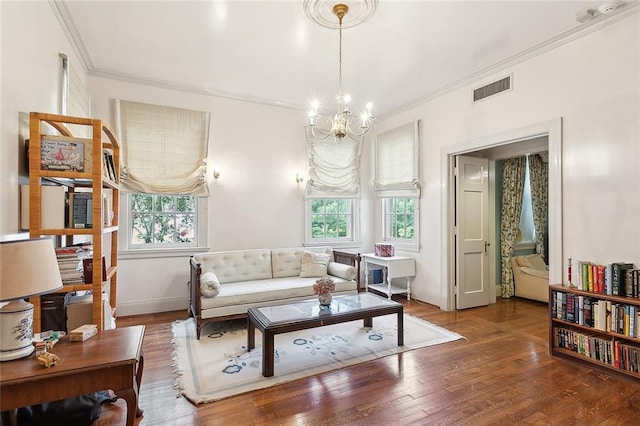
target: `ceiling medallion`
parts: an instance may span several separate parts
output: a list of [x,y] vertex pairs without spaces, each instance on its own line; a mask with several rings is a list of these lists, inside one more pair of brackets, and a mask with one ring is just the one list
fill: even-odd
[[[314,22],[324,27],[334,29],[339,29],[340,25],[336,20],[333,8],[335,4],[335,0],[304,0],[304,9],[308,18]],[[372,16],[376,9],[378,4],[378,0],[351,0],[341,2],[347,5],[349,13],[344,18],[342,24],[343,29],[354,27],[366,21]]]

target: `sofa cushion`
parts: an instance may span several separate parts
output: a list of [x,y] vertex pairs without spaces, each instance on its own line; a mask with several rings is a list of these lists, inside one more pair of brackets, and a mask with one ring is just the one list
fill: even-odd
[[302,247],[294,248],[273,249],[271,252],[272,274],[273,278],[296,277],[300,274],[301,263]]
[[220,288],[220,284],[218,278],[214,272],[206,272],[201,275],[200,280],[201,294],[206,297],[214,297],[218,295]]
[[202,265],[202,272],[213,272],[218,276],[220,284],[243,281],[272,278],[271,267],[271,251],[267,249],[259,249],[255,250],[248,250],[217,252],[199,253],[194,255],[194,260]]
[[[277,300],[285,300],[300,297],[318,298],[313,291],[313,285],[317,278],[286,277],[288,278],[277,278],[265,280],[257,280],[242,282],[237,282],[225,284],[221,286],[218,296],[211,298],[201,297],[201,310],[211,309],[226,306],[253,304],[260,304]],[[336,292],[351,291],[355,290],[355,282],[346,280],[336,277],[332,277],[336,286]]]
[[328,273],[328,267],[330,260],[330,256],[326,254],[316,253],[304,250],[302,254],[301,259],[301,270],[299,276],[302,277],[325,277]]
[[329,255],[333,261],[333,249],[329,246],[321,246],[319,247],[313,247],[305,248],[301,247],[291,248],[280,248],[271,250],[272,274],[273,278],[296,277],[300,276],[301,266],[301,258],[303,251],[306,251],[314,253],[321,253]]
[[357,276],[357,269],[354,267],[349,265],[336,262],[329,262],[328,269],[328,274],[342,278],[348,280],[355,280]]

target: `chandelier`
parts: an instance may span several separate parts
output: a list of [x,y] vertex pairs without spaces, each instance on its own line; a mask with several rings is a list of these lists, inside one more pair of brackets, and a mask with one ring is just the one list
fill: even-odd
[[361,114],[360,118],[361,122],[359,131],[354,131],[351,127],[352,120],[351,113],[348,108],[350,100],[350,96],[343,93],[342,80],[342,39],[343,19],[350,9],[346,4],[338,3],[333,6],[332,13],[338,18],[339,30],[339,62],[338,91],[336,97],[338,107],[337,112],[327,121],[330,125],[330,129],[324,130],[318,127],[317,122],[319,117],[318,110],[319,105],[316,99],[313,101],[309,113],[309,122],[308,127],[310,132],[313,137],[323,139],[333,135],[337,143],[340,143],[344,137],[348,136],[356,141],[365,134],[369,129],[372,122],[376,118],[371,115],[372,103],[366,103],[366,111]]

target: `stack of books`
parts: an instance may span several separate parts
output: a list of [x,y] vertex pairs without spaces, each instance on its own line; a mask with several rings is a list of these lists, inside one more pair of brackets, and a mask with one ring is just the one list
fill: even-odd
[[84,281],[80,257],[78,257],[78,247],[63,247],[61,248],[56,248],[56,255],[62,281],[64,285],[70,284],[83,283]]
[[82,245],[63,247],[59,247],[55,249],[59,268],[63,285],[76,284],[84,284],[84,275],[82,259],[92,254],[92,245],[88,244],[89,245]]

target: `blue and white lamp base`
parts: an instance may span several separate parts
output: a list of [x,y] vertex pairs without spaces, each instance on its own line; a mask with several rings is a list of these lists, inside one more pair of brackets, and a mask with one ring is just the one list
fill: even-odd
[[34,351],[34,347],[32,343],[33,331],[33,305],[21,299],[11,301],[0,309],[0,361],[9,361],[25,357],[29,355]]

